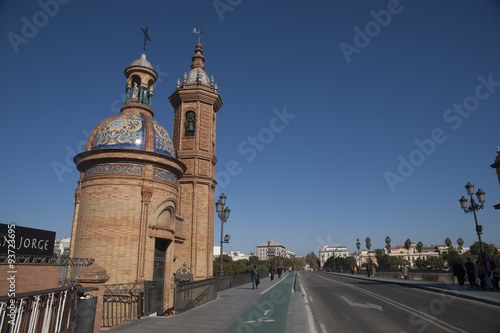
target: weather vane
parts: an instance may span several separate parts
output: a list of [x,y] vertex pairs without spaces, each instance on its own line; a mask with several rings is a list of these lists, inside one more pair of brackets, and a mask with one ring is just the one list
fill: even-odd
[[201,34],[207,34],[207,33],[202,31],[201,28],[201,21],[200,21],[199,25],[199,29],[197,32],[196,28],[193,28],[193,33],[198,34],[198,43],[201,43]]
[[141,29],[144,35],[144,42],[143,53],[145,53],[146,46],[146,42],[149,41],[151,42],[151,40],[148,34],[148,27],[147,25],[145,29],[141,27]]

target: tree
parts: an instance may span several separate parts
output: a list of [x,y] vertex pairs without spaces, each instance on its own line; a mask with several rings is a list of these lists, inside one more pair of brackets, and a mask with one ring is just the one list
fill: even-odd
[[462,238],[458,238],[457,241],[458,248],[461,250],[463,249],[464,241]]
[[391,239],[388,235],[385,239],[386,246],[387,252],[390,252],[391,246]]
[[[495,263],[498,267],[500,264],[500,255],[497,251],[497,249],[493,244],[489,244],[482,242],[483,248],[483,250],[486,256],[491,258]],[[476,258],[479,258],[480,251],[480,247],[479,242],[474,242],[474,244],[470,246],[470,254],[476,256]]]
[[450,238],[446,238],[445,241],[445,245],[449,247],[447,248],[451,247],[452,243],[451,239]]
[[368,237],[366,237],[365,241],[365,245],[368,251],[369,249],[370,251],[371,245],[371,239]]
[[411,247],[412,243],[410,239],[409,238],[405,241],[404,246],[404,247],[407,251],[408,253],[408,260],[410,260],[409,250]]
[[315,269],[319,266],[320,262],[319,258],[318,258],[314,252],[310,252],[312,253],[308,253],[305,258],[307,265],[308,263],[311,269]]
[[428,266],[433,269],[442,269],[444,268],[444,264],[442,258],[434,256],[429,256],[426,261],[427,266]]
[[416,249],[419,254],[419,258],[420,260],[421,253],[423,249],[423,245],[424,246],[422,242],[420,241],[419,241],[416,246]]

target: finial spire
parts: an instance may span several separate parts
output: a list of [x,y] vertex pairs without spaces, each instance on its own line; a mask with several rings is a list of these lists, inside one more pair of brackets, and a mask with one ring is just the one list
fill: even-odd
[[146,46],[146,42],[149,41],[151,42],[151,40],[148,34],[148,27],[147,25],[145,29],[141,27],[141,29],[144,35],[144,42],[143,53],[145,53]]
[[199,23],[199,29],[197,32],[196,28],[193,28],[193,33],[198,34],[198,43],[201,43],[201,34],[207,34],[207,33],[201,30],[201,20]]

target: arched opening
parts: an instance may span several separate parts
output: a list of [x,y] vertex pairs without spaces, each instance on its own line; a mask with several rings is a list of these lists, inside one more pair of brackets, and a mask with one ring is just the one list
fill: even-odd
[[140,77],[136,75],[134,75],[133,77],[132,75],[131,89],[132,93],[131,94],[131,99],[134,99],[139,100],[140,95],[139,92],[141,81]]
[[194,136],[195,134],[195,128],[196,120],[195,118],[196,116],[194,111],[188,111],[187,113],[186,111],[185,128],[185,136]]

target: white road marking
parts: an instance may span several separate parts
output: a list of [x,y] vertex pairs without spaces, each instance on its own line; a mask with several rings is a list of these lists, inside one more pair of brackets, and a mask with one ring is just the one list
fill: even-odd
[[309,296],[309,299],[312,304],[313,301],[312,296]]
[[304,305],[306,312],[306,316],[308,324],[309,332],[310,333],[317,333],[316,328],[314,324],[314,318],[312,314],[312,312],[308,303],[308,298],[304,287],[302,283],[302,281],[300,277],[297,272],[297,276],[299,281],[300,288],[302,292],[303,295]]
[[260,322],[258,323],[267,322],[273,322],[276,320],[266,317],[270,310],[266,310],[263,314],[263,317],[260,318],[256,320],[249,321],[245,321],[245,323],[253,323]]
[[328,333],[324,324],[322,323],[320,323],[320,326],[322,333]]
[[276,283],[272,285],[272,286],[265,290],[260,293],[260,295],[264,294],[265,293],[271,289],[273,288],[284,280],[285,279],[279,279],[281,280]]
[[345,297],[344,296],[340,296],[343,300],[347,302],[349,305],[357,307],[372,308],[376,309],[381,312],[382,312],[382,306],[366,302],[365,303],[365,304],[360,303],[356,303],[352,302]]
[[361,288],[350,285],[324,277],[320,275],[316,275],[319,277],[328,281],[340,284],[351,288],[376,298],[378,301],[382,301],[397,307],[401,310],[406,312],[410,314],[425,320],[430,323],[442,329],[447,332],[454,333],[467,333],[467,332],[437,318],[415,309],[393,300],[369,291]]

